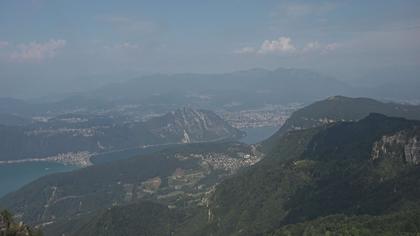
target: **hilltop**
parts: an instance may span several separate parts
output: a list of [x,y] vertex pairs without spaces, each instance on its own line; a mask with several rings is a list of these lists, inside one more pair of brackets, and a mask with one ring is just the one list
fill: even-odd
[[271,146],[270,143],[274,143],[283,135],[294,130],[301,130],[323,126],[342,121],[357,121],[362,119],[373,113],[377,113],[394,117],[403,117],[409,119],[420,120],[420,106],[395,103],[387,103],[368,98],[356,98],[341,96],[333,96],[323,100],[315,102],[296,111],[290,116],[282,127],[270,138],[263,143],[268,147]]

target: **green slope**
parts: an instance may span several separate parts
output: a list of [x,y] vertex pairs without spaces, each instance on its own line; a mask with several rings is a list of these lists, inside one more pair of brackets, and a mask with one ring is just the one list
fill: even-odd
[[[407,131],[405,134],[415,139],[420,137],[420,130],[414,127],[420,126],[419,122],[406,120],[399,118],[390,118],[380,115],[374,114],[358,122],[350,122],[338,123],[322,129],[307,144],[303,143],[303,151],[301,155],[291,159],[278,160],[274,157],[268,158],[243,174],[235,176],[219,185],[212,200],[211,209],[213,220],[209,229],[206,233],[216,235],[255,235],[273,230],[288,224],[294,224],[334,214],[362,215],[360,214],[378,215],[387,214],[404,209],[416,208],[420,207],[420,171],[419,167],[414,163],[408,163],[403,152],[391,158],[381,158],[374,160],[370,156],[375,142],[385,135],[391,135],[401,131]],[[290,140],[280,139],[279,148]],[[300,131],[301,136],[310,135],[307,131]],[[277,157],[282,158],[282,152],[278,152]],[[397,145],[389,148],[399,150]],[[295,140],[305,140],[302,137]]]
[[420,210],[414,209],[415,210],[403,211],[387,215],[375,216],[363,215],[357,216],[333,215],[319,218],[315,220],[305,222],[292,225],[288,225],[274,231],[265,234],[265,235],[276,236],[292,236],[297,235],[318,236],[323,235],[327,236],[332,235],[363,236],[392,236],[396,235],[405,236],[416,236],[420,231]]
[[[308,123],[307,129],[282,131],[259,145],[266,156],[262,161],[226,179],[227,173],[205,168],[197,161],[182,162],[182,155],[224,152],[229,156],[240,156],[254,148],[245,145],[235,144],[196,144],[161,153],[146,160],[137,158],[89,168],[76,174],[62,174],[40,180],[1,200],[2,204],[24,214],[35,222],[44,222],[52,219],[56,222],[45,230],[48,235],[55,235],[67,232],[71,235],[286,235],[414,235],[418,232],[420,203],[420,121],[395,118],[375,113],[368,115],[373,111],[390,112],[390,104],[384,104],[371,100],[334,97],[319,104],[330,104],[325,110],[319,109],[318,119],[329,113],[335,117],[334,122]],[[164,189],[169,186],[169,179],[176,180],[179,167],[184,170],[199,170],[200,173],[192,171],[186,176],[195,176],[212,172],[178,198],[166,198],[168,193],[177,193],[173,189],[168,192]],[[157,195],[125,202],[126,186],[138,186],[156,176],[166,179]],[[399,109],[391,109],[397,115],[416,118],[416,107],[398,105]],[[53,206],[46,210],[41,208],[51,196],[51,187],[59,185],[62,192],[58,191]],[[83,214],[79,211],[80,201],[77,194],[83,194]],[[205,184],[205,194],[199,188],[200,184]],[[215,188],[211,186],[223,179]],[[348,102],[353,105],[340,107]],[[358,110],[357,104],[365,105]],[[192,179],[184,179],[186,184]],[[59,219],[53,218],[62,213]],[[86,179],[86,184],[79,184]]]
[[60,235],[66,232],[72,232],[98,214],[102,214],[102,210],[115,206],[122,206],[145,200],[157,201],[166,206],[181,208],[202,204],[202,200],[211,189],[213,185],[235,172],[235,169],[225,169],[217,164],[213,159],[221,160],[226,159],[234,163],[244,163],[243,155],[253,153],[252,148],[244,144],[232,142],[221,142],[219,143],[210,143],[183,145],[171,148],[147,155],[118,161],[101,164],[71,172],[55,174],[41,178],[6,196],[0,200],[1,204],[21,216],[23,220],[33,225],[46,224],[45,232],[49,235]]
[[368,98],[355,98],[340,96],[334,96],[321,101],[316,102],[310,105],[296,111],[292,115],[281,128],[274,137],[284,134],[291,130],[300,129],[305,129],[324,125],[339,121],[356,121],[362,119],[372,113],[379,113],[389,116],[420,120],[420,106],[408,105],[393,103],[386,103]]
[[[341,122],[322,128],[294,131],[283,136],[279,139],[275,149],[272,149],[264,160],[254,166],[227,179],[217,186],[208,206],[170,209],[165,205],[144,202],[133,205],[114,208],[97,215],[93,221],[85,222],[78,234],[87,235],[251,235],[418,235],[420,222],[420,167],[416,161],[407,157],[407,152],[400,149],[411,140],[420,140],[420,122],[373,114],[358,122]],[[389,141],[391,137],[398,137],[399,142],[390,141],[392,145],[384,144],[386,151],[373,158],[374,149],[379,148],[384,136]]]

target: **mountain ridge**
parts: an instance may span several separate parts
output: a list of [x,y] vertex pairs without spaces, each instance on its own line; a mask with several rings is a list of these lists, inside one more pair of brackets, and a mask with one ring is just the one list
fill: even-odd
[[388,102],[388,103],[378,101],[370,98],[360,97],[355,98],[343,96],[331,96],[326,99],[315,102],[305,107],[294,112],[280,129],[273,136],[273,138],[278,137],[291,130],[312,128],[340,121],[357,121],[367,116],[371,113],[375,113],[397,117],[403,117],[409,119],[420,119],[420,106],[395,103]]
[[[394,231],[411,235],[418,228],[401,226],[404,222],[420,224],[420,218],[408,219],[420,210],[420,176],[419,172],[420,148],[420,121],[388,116],[378,113],[369,106],[362,107],[355,113],[359,100],[354,105],[341,107],[344,118],[319,125],[311,125],[304,129],[293,129],[259,144],[250,146],[237,143],[224,143],[192,144],[145,156],[94,167],[74,173],[57,175],[43,178],[0,200],[2,205],[23,214],[25,221],[36,224],[54,221],[51,225],[45,227],[45,233],[52,235],[61,234],[71,226],[73,235],[94,235],[120,231],[132,235],[143,230],[160,232],[171,235],[286,235],[290,232],[318,232],[327,233],[330,228],[337,232],[358,232],[362,235],[378,235],[382,232],[394,232],[385,224],[393,219]],[[79,193],[74,192],[78,187],[70,184],[95,175]],[[86,196],[72,203],[73,197],[93,190],[97,195],[94,200]],[[334,102],[345,100],[350,103],[353,99],[344,97],[335,97],[325,100]],[[144,213],[150,204],[156,212],[149,216]],[[135,219],[146,217],[143,225],[135,225]],[[163,166],[168,170],[164,173],[157,173],[157,166]],[[177,221],[172,218],[173,214],[185,215]],[[377,223],[377,226],[363,224],[363,220]],[[134,230],[129,232],[123,226],[132,225]],[[394,112],[400,109],[391,109],[385,104],[386,111]],[[410,113],[406,110],[400,114],[417,114],[415,109]],[[36,205],[49,206],[45,212]],[[175,112],[168,115],[165,119],[172,119]],[[181,114],[178,122],[183,123],[184,119]],[[122,228],[111,222],[121,222]],[[197,124],[204,125],[199,118]],[[127,198],[140,201],[126,201]],[[46,204],[52,197],[51,205]],[[383,104],[373,100],[373,104]],[[105,205],[112,209],[102,209]],[[64,208],[69,213],[62,214]],[[113,202],[119,203],[112,207]]]
[[[409,130],[420,125],[420,121],[411,121],[400,118],[391,118],[381,115],[374,114],[356,122],[340,122],[321,128],[305,145],[300,155],[292,159],[282,158],[282,153],[270,154],[279,157],[266,158],[250,170],[221,183],[216,190],[211,208],[214,220],[210,230],[205,233],[216,235],[252,235],[276,229],[289,224],[295,224],[334,214],[359,215],[363,214],[380,215],[407,209],[405,205],[411,205],[415,208],[420,206],[420,202],[415,200],[415,196],[420,196],[420,190],[416,187],[420,180],[418,173],[419,166],[404,163],[404,152],[394,158],[371,158],[372,151],[375,147],[375,142],[380,140],[383,136],[404,130]],[[387,195],[387,192],[396,184],[400,186],[395,194]],[[308,135],[306,130],[292,132]],[[420,138],[420,133],[416,132],[415,137]],[[373,121],[378,125],[369,126]],[[397,151],[402,146],[396,145]],[[354,137],[365,137],[358,140]]]
[[70,116],[61,115],[46,122],[36,123],[26,126],[0,126],[0,138],[5,141],[0,144],[0,150],[3,154],[0,160],[4,161],[29,158],[45,158],[65,153],[69,154],[83,152],[94,153],[127,148],[165,144],[185,143],[215,141],[241,138],[244,134],[241,130],[235,129],[213,112],[205,110],[196,110],[184,108],[160,117],[155,117],[143,122],[117,123],[111,119],[99,117],[85,117],[80,115]]

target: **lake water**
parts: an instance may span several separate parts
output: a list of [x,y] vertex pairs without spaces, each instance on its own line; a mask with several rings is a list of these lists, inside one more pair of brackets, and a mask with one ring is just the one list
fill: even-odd
[[48,162],[25,162],[27,163],[9,164],[0,164],[0,197],[1,197],[10,192],[16,190],[22,186],[42,176],[53,173],[73,170],[77,167],[60,164],[56,163]]
[[[26,162],[28,163],[8,164],[0,164],[0,197],[1,197],[8,193],[16,190],[22,186],[38,178],[49,174],[77,169],[78,167],[49,162]],[[117,152],[114,153],[102,154],[92,158],[92,163],[97,164],[119,159],[153,152],[163,148],[164,147],[150,147],[152,148],[140,149],[134,149]],[[262,127],[258,128],[241,129],[248,134],[244,137],[239,141],[249,144],[257,143],[269,137],[277,131],[279,127]]]
[[[118,160],[123,158],[127,158],[142,155],[146,155],[154,152],[172,147],[175,147],[183,144],[168,144],[170,145],[165,145],[143,148],[135,148],[101,154],[96,155],[91,158],[92,164],[98,164]],[[239,141],[243,142],[247,144],[254,144],[262,141],[266,139],[276,132],[280,128],[276,127],[260,127],[258,128],[245,128],[240,130],[247,132],[247,135],[239,140]]]
[[239,141],[249,144],[254,144],[262,141],[266,139],[272,135],[277,131],[278,131],[279,127],[261,127],[257,128],[245,128],[240,130],[247,132],[246,133],[248,134]]

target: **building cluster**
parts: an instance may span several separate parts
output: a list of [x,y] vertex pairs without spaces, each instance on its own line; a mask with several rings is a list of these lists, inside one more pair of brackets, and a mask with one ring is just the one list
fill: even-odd
[[25,159],[13,160],[0,161],[0,164],[14,164],[28,162],[54,162],[61,163],[66,165],[70,165],[82,167],[86,167],[92,165],[92,163],[90,159],[94,154],[87,151],[82,151],[78,152],[74,152],[60,153],[53,156],[46,157],[42,158],[29,158]]
[[247,128],[270,127],[278,127],[284,124],[284,123],[294,111],[298,109],[303,105],[294,103],[285,106],[281,105],[271,105],[263,107],[264,108],[246,110],[234,111],[222,111],[218,113],[235,128]]
[[77,166],[84,167],[92,165],[92,163],[90,159],[94,154],[87,151],[82,151],[78,152],[75,152],[61,153],[54,156],[43,158],[47,160],[47,161],[51,161],[61,163],[67,165],[72,165]]
[[24,134],[28,136],[47,135],[51,136],[54,135],[58,135],[62,134],[74,136],[92,137],[96,134],[97,130],[94,126],[89,128],[67,128],[47,129],[36,129],[24,132],[26,133]]
[[253,156],[248,154],[245,155],[241,158],[233,158],[223,154],[217,153],[211,153],[202,157],[202,161],[207,163],[214,169],[219,170],[223,170],[231,172],[235,172],[239,169],[243,167],[245,167],[253,165],[259,161],[260,160],[257,156]]
[[202,160],[200,161],[215,170],[222,170],[230,172],[234,172],[241,168],[253,165],[259,161],[260,157],[250,154],[244,154],[240,157],[232,157],[224,153],[204,153],[200,154],[190,154],[187,156],[177,154],[175,157],[180,160],[197,159]]

